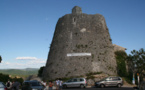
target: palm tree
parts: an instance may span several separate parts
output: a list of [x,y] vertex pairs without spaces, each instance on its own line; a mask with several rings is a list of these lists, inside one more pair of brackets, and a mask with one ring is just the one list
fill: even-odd
[[1,55],[0,58],[0,64],[2,60],[2,59]]

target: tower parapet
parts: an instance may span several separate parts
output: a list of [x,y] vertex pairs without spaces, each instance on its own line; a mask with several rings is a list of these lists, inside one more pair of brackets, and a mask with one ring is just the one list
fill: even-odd
[[82,9],[80,7],[76,6],[72,9],[72,14],[81,14],[82,13]]

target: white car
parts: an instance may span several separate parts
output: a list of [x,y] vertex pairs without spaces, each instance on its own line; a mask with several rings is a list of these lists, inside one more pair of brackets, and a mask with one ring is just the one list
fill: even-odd
[[3,82],[0,82],[0,90],[7,90],[7,88]]

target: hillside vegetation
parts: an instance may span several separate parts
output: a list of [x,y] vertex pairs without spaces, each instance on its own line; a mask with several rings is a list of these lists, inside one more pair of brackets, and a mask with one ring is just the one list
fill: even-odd
[[11,75],[13,77],[18,76],[22,77],[26,77],[30,75],[37,75],[38,73],[38,69],[32,68],[28,68],[26,69],[0,69],[0,73]]

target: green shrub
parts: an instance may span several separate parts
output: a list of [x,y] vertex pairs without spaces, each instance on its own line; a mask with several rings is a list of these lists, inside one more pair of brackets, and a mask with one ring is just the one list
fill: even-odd
[[128,76],[126,68],[126,64],[125,61],[127,57],[127,56],[126,52],[122,51],[116,51],[115,53],[116,57],[117,69],[117,74],[122,77],[124,77]]

